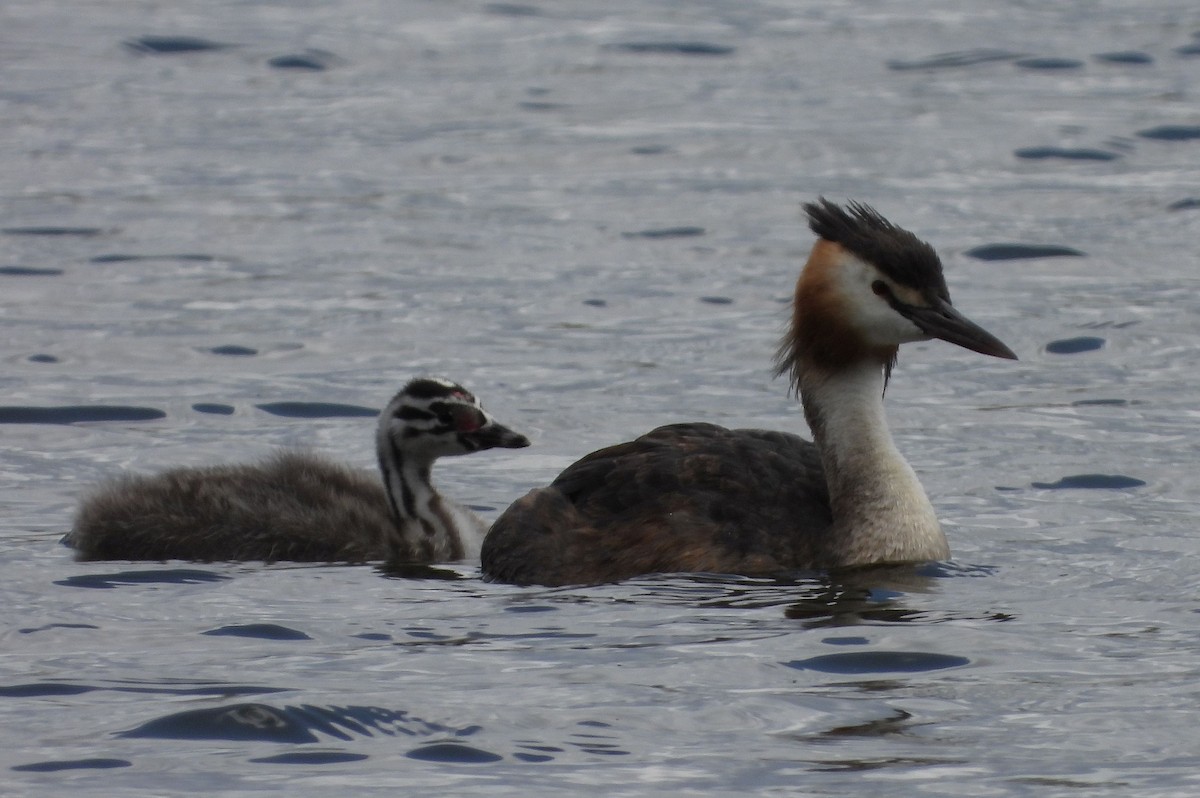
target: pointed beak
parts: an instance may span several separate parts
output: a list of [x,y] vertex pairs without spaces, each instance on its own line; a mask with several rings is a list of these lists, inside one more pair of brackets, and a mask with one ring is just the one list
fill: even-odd
[[961,314],[949,303],[939,298],[935,298],[932,305],[927,307],[896,303],[892,306],[925,333],[931,336],[985,355],[1017,360],[1016,354],[1000,340]]
[[491,421],[471,433],[459,433],[477,445],[480,450],[492,448],[522,448],[527,447],[531,444],[528,438],[495,421]]

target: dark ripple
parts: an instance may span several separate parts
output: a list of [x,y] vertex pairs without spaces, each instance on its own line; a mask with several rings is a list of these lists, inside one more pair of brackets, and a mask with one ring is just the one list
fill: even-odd
[[0,232],[10,235],[37,236],[74,236],[89,237],[101,235],[104,231],[100,228],[92,227],[46,226],[27,226],[25,227],[15,227],[3,228]]
[[409,758],[425,761],[440,762],[458,764],[481,764],[499,761],[504,758],[500,755],[471,746],[458,743],[443,742],[426,745],[408,751],[405,755]]
[[668,228],[648,229],[639,231],[623,232],[622,236],[626,238],[661,239],[696,237],[706,234],[705,228],[696,226],[677,226]]
[[21,267],[19,266],[9,266],[5,267],[0,267],[0,275],[7,276],[57,276],[63,274],[63,270],[51,268]]
[[718,305],[731,305],[734,301],[732,298],[720,296],[700,296],[700,301],[707,304]]
[[697,41],[672,42],[666,41],[647,41],[618,43],[606,45],[605,49],[623,52],[641,54],[665,54],[695,56],[721,56],[730,55],[735,51],[735,47]]
[[606,300],[602,299],[592,298],[590,299],[582,300],[582,304],[593,307],[607,307],[608,304]]
[[206,350],[213,354],[225,356],[245,357],[258,355],[258,350],[253,348],[236,345],[221,345]]
[[1033,57],[1016,60],[1015,64],[1019,67],[1025,69],[1051,71],[1079,69],[1084,66],[1084,62],[1077,59],[1057,57]]
[[48,354],[36,354],[28,357],[26,361],[34,363],[41,363],[50,364],[59,363],[60,361],[58,357]]
[[1174,49],[1174,52],[1179,55],[1185,57],[1189,57],[1200,56],[1200,43],[1190,43],[1192,44],[1183,45]]
[[1102,349],[1106,342],[1103,338],[1092,336],[1082,336],[1054,341],[1046,345],[1046,352],[1054,354],[1075,354]]
[[1193,210],[1200,209],[1200,198],[1186,198],[1169,204],[1168,209],[1173,211],[1184,210]]
[[1118,159],[1121,155],[1109,151],[1092,148],[1069,148],[1049,146],[1035,146],[1016,149],[1013,153],[1019,158],[1033,160],[1056,159],[1092,161],[1109,161]]
[[82,574],[55,581],[55,585],[97,589],[108,589],[122,586],[148,584],[173,584],[186,585],[228,581],[231,577],[204,570],[179,568],[171,569],[120,572],[113,574]]
[[288,54],[274,57],[268,60],[268,66],[279,69],[305,71],[324,71],[335,65],[339,59],[331,53],[319,50],[310,50],[302,53]]
[[10,768],[14,771],[33,772],[56,772],[68,770],[89,769],[109,769],[133,766],[131,762],[122,759],[108,758],[86,758],[88,759],[49,761],[17,765]]
[[37,682],[23,684],[0,686],[0,697],[13,698],[28,698],[70,696],[105,690],[112,692],[165,695],[192,696],[218,696],[224,698],[245,695],[258,695],[283,692],[284,688],[253,685],[240,685],[224,683],[193,685],[179,687],[159,685],[141,685],[137,684],[100,686],[60,682]]
[[1030,483],[1034,488],[1054,490],[1063,489],[1098,489],[1105,490],[1134,488],[1145,486],[1146,482],[1139,479],[1123,475],[1091,474],[1068,475],[1053,483],[1037,482]]
[[1084,400],[1076,400],[1071,403],[1072,406],[1125,406],[1129,404],[1129,401],[1124,399],[1088,399]]
[[292,752],[273,756],[252,758],[248,761],[253,763],[282,764],[319,765],[339,764],[362,761],[368,759],[368,755],[345,752]]
[[99,689],[93,686],[67,683],[42,682],[14,685],[0,686],[0,697],[9,698],[31,698],[53,696],[68,696],[84,694]]
[[939,54],[911,61],[891,60],[887,62],[888,68],[897,71],[960,68],[997,61],[1010,61],[1019,58],[1020,54],[1000,49],[980,48],[976,49]]
[[18,633],[29,634],[58,629],[99,629],[100,627],[93,624],[83,623],[52,623],[37,627],[27,627],[18,629]]
[[234,45],[218,42],[198,37],[179,35],[162,36],[148,35],[124,41],[125,46],[137,52],[155,54],[177,54],[192,53],[228,49]]
[[1136,135],[1149,139],[1165,141],[1187,141],[1200,139],[1200,126],[1186,125],[1162,125],[1137,131]]
[[202,632],[203,635],[240,637],[279,641],[294,640],[312,640],[310,636],[303,632],[280,625],[267,623],[256,623],[252,624],[228,625]]
[[379,414],[378,410],[355,405],[319,402],[285,401],[281,402],[258,404],[257,408],[273,415],[294,418],[328,418],[351,417],[375,417]]
[[287,706],[279,708],[260,703],[242,703],[228,706],[184,711],[158,718],[133,729],[119,733],[119,737],[167,739],[251,740],[286,743],[309,743],[318,741],[316,731],[345,741],[378,733],[388,736],[410,736],[451,733],[471,734],[477,727],[458,730],[412,717],[406,712],[368,706],[322,707],[311,705]]
[[[557,753],[564,753],[566,749],[556,745],[551,745],[539,742],[521,741],[517,742],[518,747],[537,752],[542,755]],[[552,759],[553,757],[544,755],[544,759]],[[517,758],[522,758],[519,753]]]
[[217,258],[213,255],[193,253],[148,255],[116,253],[93,256],[88,261],[95,264],[153,261],[215,262]]
[[784,663],[788,667],[804,670],[850,675],[884,673],[917,673],[965,666],[971,663],[966,657],[929,652],[875,651],[865,651],[823,655]]
[[1054,257],[1075,257],[1086,256],[1084,252],[1070,247],[1059,245],[1037,245],[1006,243],[994,243],[973,248],[965,252],[967,256],[986,261],[1032,259]]
[[533,754],[521,752],[518,752],[512,755],[517,760],[529,763],[541,763],[553,761],[554,757],[546,754]]
[[190,406],[194,411],[202,413],[221,415],[231,415],[235,413],[235,408],[231,405],[219,403],[196,403]]
[[1109,64],[1132,65],[1144,65],[1153,63],[1153,59],[1149,54],[1139,51],[1115,51],[1113,52],[1100,53],[1093,56],[1096,61]]
[[30,406],[0,406],[0,424],[68,424],[80,422],[107,422],[112,421],[123,422],[155,420],[165,418],[167,414],[159,409],[130,406],[116,406],[97,405],[89,406],[34,407]]
[[517,614],[528,613],[557,612],[559,608],[554,606],[546,605],[520,605],[518,606],[509,606],[504,608],[504,612],[517,613]]
[[862,637],[828,637],[821,640],[822,643],[829,645],[865,645],[869,643],[868,638]]

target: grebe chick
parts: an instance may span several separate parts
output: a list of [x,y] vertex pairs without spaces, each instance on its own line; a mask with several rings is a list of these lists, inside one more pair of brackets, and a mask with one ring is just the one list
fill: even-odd
[[778,373],[789,373],[814,437],[813,443],[784,432],[728,429],[701,422],[660,427],[635,440],[595,451],[565,469],[549,487],[533,490],[510,506],[493,525],[482,547],[482,567],[488,578],[513,583],[551,585],[601,583],[649,573],[680,572],[767,574],[796,569],[826,569],[947,559],[949,547],[920,481],[894,445],[884,414],[883,395],[900,344],[938,338],[983,354],[1016,359],[1010,348],[952,308],[939,259],[933,248],[864,205],[853,203],[843,208],[823,199],[804,206],[812,231],[819,237],[796,284],[791,325],[777,356]]
[[79,560],[328,561],[438,562],[477,556],[487,525],[470,511],[442,497],[431,483],[431,467],[438,457],[466,454],[496,447],[519,448],[530,445],[528,439],[497,422],[468,390],[441,378],[420,378],[410,381],[380,413],[375,447],[384,484],[360,471],[305,452],[283,451],[257,463],[174,469],[152,476],[127,476],[108,483],[85,499],[64,542],[76,548]]

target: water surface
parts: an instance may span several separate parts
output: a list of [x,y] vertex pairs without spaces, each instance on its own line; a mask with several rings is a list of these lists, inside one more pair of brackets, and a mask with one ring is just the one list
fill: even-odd
[[[639,3],[53,3],[13,0],[1,9],[4,137],[0,145],[0,329],[3,333],[0,578],[5,656],[0,661],[0,768],[11,795],[330,795],[874,795],[1191,796],[1199,790],[1194,728],[1198,641],[1196,398],[1200,144],[1195,138],[1200,12],[1181,0],[1037,4],[923,0],[917,4]],[[280,446],[309,446],[370,468],[373,412],[412,374],[442,373],[461,381],[536,445],[448,461],[435,473],[445,492],[490,516],[585,452],[675,420],[803,430],[801,415],[769,365],[796,272],[811,242],[798,205],[819,196],[866,201],[939,247],[956,305],[1012,346],[1020,362],[994,361],[937,342],[906,347],[888,393],[895,434],[936,504],[954,548],[953,562],[842,578],[802,573],[784,581],[676,574],[590,588],[524,589],[483,582],[474,563],[411,570],[278,564],[76,563],[59,543],[81,491],[110,474],[252,458]]]

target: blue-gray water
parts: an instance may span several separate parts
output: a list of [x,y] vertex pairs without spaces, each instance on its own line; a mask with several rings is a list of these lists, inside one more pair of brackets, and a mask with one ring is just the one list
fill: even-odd
[[[7,0],[0,9],[0,436],[0,630],[0,766],[4,795],[701,795],[1192,796],[1200,793],[1200,599],[1197,561],[1200,277],[1200,10],[1192,0],[1033,3],[947,0],[906,3],[670,2],[60,2]],[[535,448],[462,458],[438,467],[443,490],[489,515],[584,452],[677,419],[803,430],[801,415],[769,367],[794,276],[811,242],[797,206],[820,195],[866,201],[939,247],[956,304],[1018,351],[1020,363],[989,360],[938,342],[906,347],[888,393],[894,432],[937,506],[955,551],[953,563],[842,582],[803,575],[792,582],[676,576],[579,589],[521,589],[485,583],[472,563],[410,575],[339,566],[76,563],[59,543],[80,493],[107,474],[257,457],[277,446],[308,445],[370,468],[372,421],[354,410],[378,407],[411,374],[443,373],[468,384],[497,416],[535,438]],[[312,419],[267,412],[277,402],[327,403]]]

